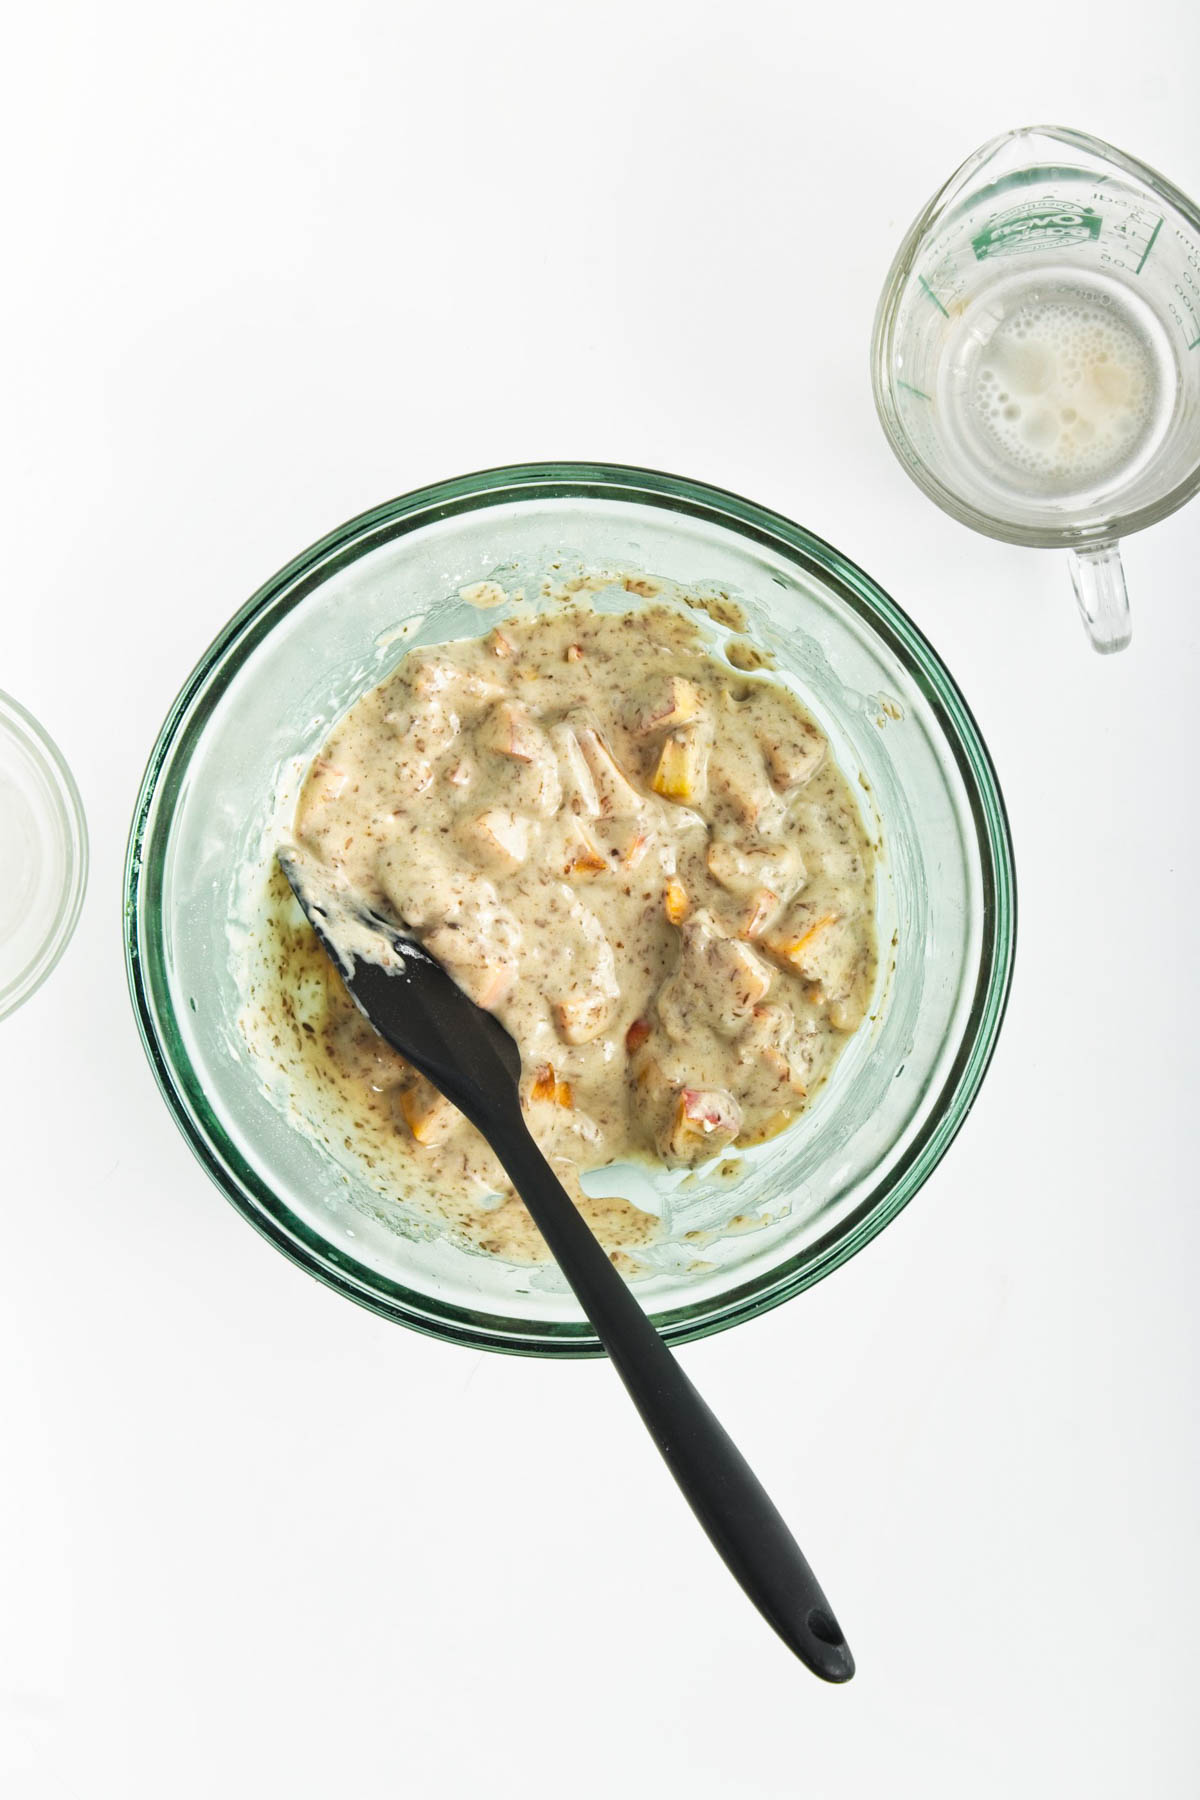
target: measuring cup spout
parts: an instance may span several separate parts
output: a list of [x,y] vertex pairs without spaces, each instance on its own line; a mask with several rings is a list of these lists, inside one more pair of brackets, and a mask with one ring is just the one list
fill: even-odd
[[1069,555],[1072,582],[1082,618],[1093,648],[1100,654],[1108,654],[1125,649],[1131,641],[1131,618],[1119,545],[1114,539],[1082,550],[1072,550]]

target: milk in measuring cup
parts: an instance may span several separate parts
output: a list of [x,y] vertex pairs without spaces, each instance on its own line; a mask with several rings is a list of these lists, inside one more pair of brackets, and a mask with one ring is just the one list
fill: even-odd
[[1045,267],[995,283],[963,316],[960,334],[945,361],[942,404],[961,453],[975,465],[975,475],[992,488],[1033,499],[1042,496],[1092,503],[1106,491],[1118,491],[1155,451],[1169,423],[1176,390],[1170,346],[1155,315],[1122,284],[1065,270],[1059,275]]

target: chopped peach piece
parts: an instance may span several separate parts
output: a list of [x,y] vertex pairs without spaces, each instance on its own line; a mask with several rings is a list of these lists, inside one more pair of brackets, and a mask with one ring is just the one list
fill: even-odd
[[711,759],[708,772],[709,787],[714,798],[742,826],[754,826],[758,824],[771,797],[771,789],[765,777],[765,770],[755,771],[739,757],[725,753],[718,747]]
[[583,728],[577,734],[579,745],[592,777],[601,813],[605,816],[626,816],[635,814],[641,809],[642,800],[614,759],[606,743],[599,733],[590,728]]
[[664,742],[651,784],[656,793],[672,801],[687,803],[700,797],[701,765],[701,744],[695,733],[683,729],[671,732]]
[[713,988],[725,990],[721,1014],[730,1018],[745,1016],[765,997],[772,979],[768,968],[749,946],[715,931],[711,919],[701,920],[698,915],[695,929],[688,927],[692,935],[688,941],[686,955],[693,977],[701,988],[709,988],[711,1004],[716,1005],[717,995],[711,992]]
[[594,990],[565,998],[555,1003],[553,1009],[556,1026],[562,1038],[569,1044],[580,1044],[591,1041],[603,1031],[610,1020],[614,1006],[614,997]]
[[543,734],[525,705],[518,701],[504,701],[493,707],[479,732],[479,741],[483,747],[521,762],[532,762],[543,749]]
[[465,982],[461,982],[478,1005],[485,1010],[493,1010],[510,992],[515,980],[514,972],[502,966],[483,970],[473,990]]
[[593,817],[599,816],[601,808],[595,782],[575,732],[569,725],[561,723],[551,728],[551,740],[560,762],[563,775],[562,785],[569,804],[575,813]]
[[558,1078],[552,1065],[544,1063],[536,1073],[530,1091],[530,1098],[534,1100],[547,1101],[564,1108],[571,1108],[574,1104],[571,1084]]
[[770,989],[771,971],[749,945],[722,932],[709,912],[699,911],[687,919],[681,928],[683,940],[678,967],[660,988],[657,1000],[659,1019],[669,1037],[680,1044],[692,1037],[697,1023],[706,1024],[726,1035],[734,1035]]
[[552,1100],[554,1096],[555,1076],[552,1065],[544,1064],[536,1071],[530,1090],[530,1099],[535,1100]]
[[828,1010],[829,1021],[835,1030],[845,1033],[856,1031],[866,1015],[870,997],[870,981],[868,970],[859,970],[851,981],[848,993],[839,996],[830,1003]]
[[503,1001],[513,986],[517,975],[517,957],[499,947],[480,941],[481,935],[445,923],[437,927],[424,940],[429,952],[448,969],[457,983],[475,1003],[486,1010],[492,1010]]
[[698,1127],[707,1135],[724,1128],[736,1128],[739,1123],[737,1106],[730,1095],[722,1090],[698,1090],[688,1088],[682,1092],[680,1110],[682,1117]]
[[518,814],[504,809],[489,809],[474,819],[463,822],[459,829],[463,838],[484,861],[506,869],[516,868],[525,860],[529,849],[530,821]]
[[766,726],[758,736],[772,784],[779,790],[787,791],[808,781],[821,765],[826,754],[826,743],[814,726],[790,723],[782,733]]
[[[750,1020],[738,1038],[737,1051],[739,1063],[749,1071],[765,1071],[773,1088],[788,1090],[782,1097],[788,1106],[807,1097],[807,1081],[812,1064],[812,1038],[798,1035],[794,1013],[787,1004],[771,1004],[755,1007]],[[770,1100],[769,1089],[762,1100]]]
[[681,923],[688,914],[690,902],[686,889],[678,879],[672,877],[667,882],[664,895],[664,904],[666,915],[670,923],[677,925]]
[[765,888],[789,896],[805,884],[806,872],[795,844],[788,842],[775,848],[745,847],[729,839],[718,838],[709,843],[706,855],[707,868],[714,879],[730,893],[739,896],[751,896]]
[[497,698],[504,693],[503,686],[498,682],[452,663],[447,663],[431,657],[415,660],[409,678],[413,692],[425,698],[437,697],[449,692],[453,693],[456,701],[467,699],[481,703],[489,699]]
[[698,718],[703,710],[703,695],[691,681],[679,676],[666,676],[655,680],[632,710],[631,728],[636,736],[647,736],[662,730],[669,730]]
[[737,929],[738,936],[745,939],[758,938],[780,907],[779,897],[769,889],[761,888],[749,897],[739,921]]
[[573,855],[570,867],[572,873],[600,873],[607,867],[604,859],[593,846],[581,846]]
[[415,1141],[423,1145],[435,1145],[443,1143],[453,1129],[460,1116],[450,1101],[419,1074],[411,1086],[403,1090],[398,1098],[400,1111]]
[[567,647],[565,654],[565,660],[574,663],[582,660],[583,654],[582,647],[578,644],[572,644]]
[[743,1032],[741,1042],[748,1044],[772,1042],[794,1029],[794,1016],[788,1006],[780,1004],[758,1004],[753,1007],[750,1022]]
[[642,831],[637,831],[631,838],[621,859],[621,866],[625,869],[630,870],[636,867],[644,857],[649,846],[650,838],[649,833]]
[[609,865],[598,847],[578,820],[573,820],[567,848],[566,874],[592,874],[604,871]]
[[807,1089],[802,1079],[788,1059],[779,1049],[772,1045],[766,1045],[759,1052],[761,1060],[781,1085],[786,1085],[799,1098],[806,1098]]
[[679,1095],[670,1123],[660,1139],[660,1147],[667,1159],[675,1162],[692,1163],[713,1155],[736,1138],[741,1129],[741,1112],[733,1096],[723,1090],[704,1090],[685,1088]]
[[820,916],[800,933],[784,927],[764,937],[763,942],[768,951],[779,960],[791,965],[803,974],[812,974],[811,954],[823,932],[836,923],[837,914],[827,913]]
[[673,1117],[679,1094],[679,1083],[669,1080],[658,1058],[646,1046],[636,1054],[631,1065],[636,1088],[635,1103],[644,1122],[657,1139],[663,1131],[669,1129],[669,1122]]
[[629,1027],[626,1033],[625,1041],[627,1050],[633,1055],[649,1038],[651,1031],[650,1022],[644,1018],[637,1018]]

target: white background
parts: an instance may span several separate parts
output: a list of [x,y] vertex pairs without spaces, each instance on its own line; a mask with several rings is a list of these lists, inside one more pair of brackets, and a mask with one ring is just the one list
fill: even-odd
[[[1174,0],[961,8],[721,3],[307,4],[73,5],[47,0],[8,24],[0,100],[6,274],[0,292],[4,554],[0,681],[43,718],[76,768],[93,830],[92,883],[78,936],[52,982],[0,1031],[4,1247],[0,1271],[0,1790],[8,1800],[620,1795],[826,1800],[1189,1799],[1200,1791],[1197,1380],[1197,576],[1200,512],[1193,508],[1128,544],[1136,645],[1103,662],[1084,643],[1062,560],[977,538],[935,511],[895,464],[873,417],[866,356],[875,295],[908,220],[960,158],[999,129],[1045,117],[1098,132],[1200,191],[1197,11]],[[443,1347],[373,1318],[304,1277],[249,1230],[192,1161],[154,1087],[133,1028],[121,966],[120,859],[138,776],[169,701],[210,638],[255,585],[331,525],[410,486],[484,465],[551,455],[632,461],[725,484],[796,517],[852,555],[914,614],[960,679],[994,753],[1013,819],[1022,906],[1017,981],[995,1064],[962,1137],[910,1210],[847,1269],[768,1318],[685,1351],[684,1361],[793,1520],[857,1650],[858,1679],[832,1691],[794,1665],[717,1564],[604,1363],[547,1365]]]

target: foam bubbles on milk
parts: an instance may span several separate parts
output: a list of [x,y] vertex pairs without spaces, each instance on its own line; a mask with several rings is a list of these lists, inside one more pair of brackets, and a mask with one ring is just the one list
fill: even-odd
[[1075,488],[1119,469],[1131,459],[1153,423],[1158,379],[1149,344],[1124,319],[1091,293],[1066,291],[1051,295],[1036,293],[1016,305],[999,324],[976,360],[970,406],[994,450],[1040,485]]

